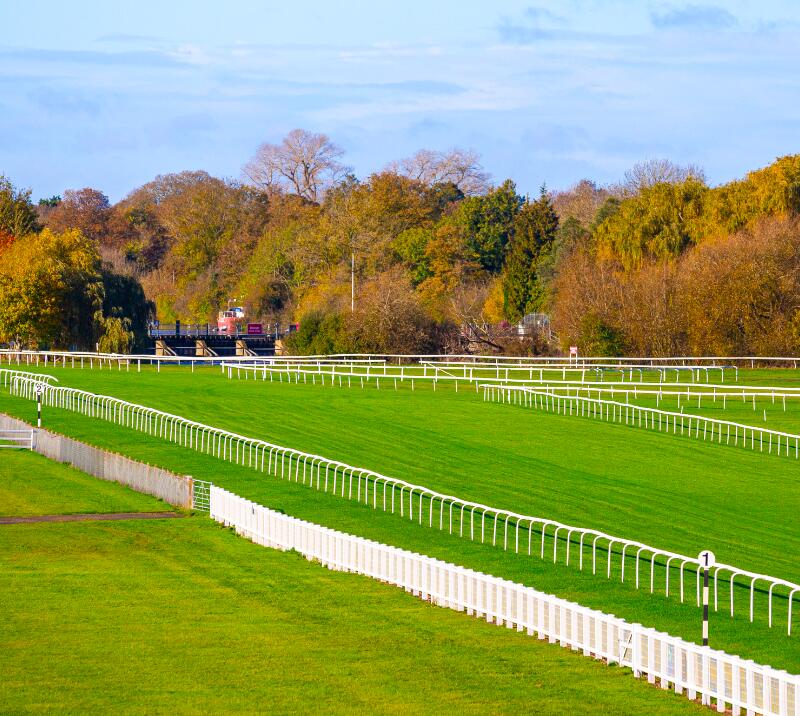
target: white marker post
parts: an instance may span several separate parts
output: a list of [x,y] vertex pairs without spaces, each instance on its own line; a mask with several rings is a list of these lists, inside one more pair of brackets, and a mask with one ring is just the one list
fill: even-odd
[[42,410],[42,396],[44,389],[44,385],[41,383],[37,383],[35,386],[35,393],[37,401],[37,428],[41,428],[42,424],[42,418],[41,420]]
[[709,550],[704,550],[698,555],[698,560],[704,571],[703,590],[703,612],[702,645],[708,647],[709,639],[709,572],[716,562],[715,554]]

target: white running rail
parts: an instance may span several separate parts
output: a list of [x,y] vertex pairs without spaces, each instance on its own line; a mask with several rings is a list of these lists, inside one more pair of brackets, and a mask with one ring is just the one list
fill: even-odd
[[800,457],[800,435],[687,413],[681,413],[616,401],[572,395],[566,395],[531,387],[486,385],[481,386],[484,400],[512,404],[554,412],[558,414],[579,416],[645,428],[669,434],[679,434],[719,443],[772,453],[774,448],[777,455]]
[[[457,363],[471,363],[489,367],[543,365],[559,367],[564,366],[573,366],[625,368],[640,366],[650,368],[671,367],[721,368],[730,369],[740,366],[754,368],[758,366],[782,366],[796,369],[800,360],[799,356],[674,356],[670,357],[636,356],[619,357],[583,356],[579,358],[559,356],[516,357],[510,356],[462,354],[316,354],[307,356],[264,356],[264,360],[281,360],[286,361],[316,359],[327,361],[355,361],[388,362],[397,364],[426,362]],[[73,365],[82,358],[110,362],[142,360],[155,362],[160,359],[167,364],[171,358],[187,363],[193,361],[209,362],[209,358],[186,356],[156,356],[152,354],[123,354],[75,351],[38,351],[23,349],[0,349],[0,362],[33,363],[57,361]],[[222,356],[213,362],[226,360]]]
[[50,375],[16,370],[12,369],[0,368],[0,385],[7,386],[9,385],[12,378],[16,376],[24,377],[44,383],[59,383],[58,379]]

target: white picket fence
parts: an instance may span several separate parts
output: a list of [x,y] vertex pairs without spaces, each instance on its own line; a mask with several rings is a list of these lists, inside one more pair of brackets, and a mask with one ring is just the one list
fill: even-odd
[[294,550],[332,570],[361,574],[398,587],[432,604],[462,612],[581,652],[586,655],[631,668],[636,677],[644,677],[691,699],[700,698],[704,704],[715,703],[719,713],[731,708],[735,713],[800,716],[800,677],[672,636],[535,590],[529,587],[446,562],[310,523],[269,509],[212,485],[210,489],[210,517],[257,544],[286,551]]
[[[578,569],[582,571],[590,549],[592,575],[604,571],[610,580],[613,567],[625,583],[627,563],[629,579],[632,560],[636,589],[648,569],[650,594],[656,590],[656,564],[665,571],[660,586],[667,597],[675,594],[675,588],[670,589],[670,573],[677,569],[679,599],[684,602],[688,578],[685,572],[694,572],[696,604],[700,605],[701,566],[698,558],[659,548],[592,529],[565,524],[553,519],[524,515],[444,494],[428,488],[320,456],[248,437],[113,397],[61,386],[47,386],[43,396],[45,404],[116,423],[218,458],[326,492],[404,517],[470,540],[502,545],[503,549],[530,555],[538,552],[544,560],[547,540],[552,544],[553,563],[562,558],[567,566],[577,550]],[[734,616],[734,587],[749,589],[749,619],[754,621],[756,589],[768,585],[767,620],[772,627],[775,590],[787,600],[787,633],[791,636],[794,596],[800,592],[800,584],[720,563],[715,566],[713,591],[714,609],[718,611],[720,574],[729,581],[730,611]],[[33,400],[37,381],[22,375],[11,380],[10,392]]]

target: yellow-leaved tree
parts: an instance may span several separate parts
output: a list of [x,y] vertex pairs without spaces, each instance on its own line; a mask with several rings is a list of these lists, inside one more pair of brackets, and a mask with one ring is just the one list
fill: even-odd
[[46,229],[39,234],[31,234],[12,243],[3,253],[0,262],[0,341],[15,341],[28,346],[59,348],[93,348],[98,333],[94,314],[102,308],[104,294],[100,258],[94,244],[79,231],[72,229],[57,233]]

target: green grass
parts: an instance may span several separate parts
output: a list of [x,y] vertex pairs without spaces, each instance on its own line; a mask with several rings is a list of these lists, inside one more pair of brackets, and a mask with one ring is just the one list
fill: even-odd
[[[723,382],[718,371],[712,369],[706,382],[704,373],[696,383],[687,375],[681,374],[678,381],[689,385],[691,391],[715,391],[711,384],[718,384],[718,399],[703,398],[698,409],[696,397],[689,400],[668,395],[657,403],[655,397],[629,398],[632,403],[669,410],[689,412],[788,432],[800,433],[800,394],[786,399],[788,409],[784,409],[782,399],[769,396],[759,397],[754,401],[748,396],[744,402],[741,397],[734,394],[738,386],[780,385],[800,389],[800,370],[740,369],[738,383],[732,371],[727,371]],[[622,375],[616,371],[606,371],[602,375],[586,370],[585,380],[608,389],[611,383],[616,383],[615,388],[651,387],[659,378],[656,372],[646,371],[641,377],[635,372],[632,381],[628,374]],[[532,377],[537,380],[541,377],[555,387],[563,378],[580,380],[580,373],[565,373],[557,369],[546,370],[532,369],[526,370],[510,367],[507,372],[512,380],[525,381]],[[501,368],[499,372],[495,369],[472,369],[471,376],[489,381],[506,376],[506,370]],[[378,378],[384,388],[393,386],[393,379],[399,376],[398,366],[387,366],[388,378]],[[423,377],[423,369],[416,366],[403,366],[403,373],[407,380],[411,376]],[[664,390],[686,390],[685,386],[676,386],[674,373],[669,373]],[[455,390],[455,384],[444,379],[439,384],[439,390]],[[234,377],[242,381],[253,374],[234,369]],[[443,369],[455,377],[463,376],[464,370],[458,368]],[[623,394],[613,395],[606,393],[601,396],[608,400],[626,400]],[[383,367],[373,367],[369,369],[373,375],[383,373]],[[351,385],[358,387],[361,383],[361,378],[351,377]],[[463,381],[458,382],[460,390],[469,390],[469,384]],[[365,385],[374,389],[376,379],[372,377]],[[355,371],[365,375],[367,367],[354,367]],[[276,373],[272,381],[287,380],[287,376],[279,377]],[[322,379],[308,375],[304,378],[309,382]],[[425,383],[418,380],[417,385],[424,390]],[[722,392],[729,394],[723,403]]]
[[361,577],[330,572],[297,556],[258,547],[201,517],[182,520],[105,523],[13,525],[0,528],[0,712],[7,713],[357,713],[588,713],[639,714],[701,713],[701,707],[631,677],[626,670],[606,666],[565,649],[422,602],[394,588]]
[[[111,371],[51,370],[67,384],[113,395],[229,429],[359,465],[469,499],[599,529],[691,555],[703,548],[713,549],[722,561],[800,581],[800,536],[795,515],[800,514],[799,462],[627,427],[483,402],[472,390],[416,385],[416,390],[364,389],[227,380],[216,370],[162,369],[161,374],[146,369],[140,374]],[[452,537],[367,508],[228,464],[161,441],[71,413],[47,409],[44,422],[54,429],[226,487],[234,492],[293,515],[510,578],[605,611],[694,640],[699,640],[700,609],[616,581]],[[765,627],[766,595],[756,595],[757,619],[751,626],[746,617],[747,590],[737,589],[737,617],[725,615],[726,592],[720,598],[721,611],[712,615],[712,646],[798,673],[800,669],[800,642],[785,633],[786,602],[776,598],[776,627]],[[0,394],[0,408],[30,419],[34,405]],[[759,376],[797,381],[795,371],[780,371]]]
[[30,451],[4,449],[0,455],[0,516],[25,516],[59,514],[162,511],[174,509],[160,500],[134,491],[116,483],[99,480],[68,466],[57,463]]

